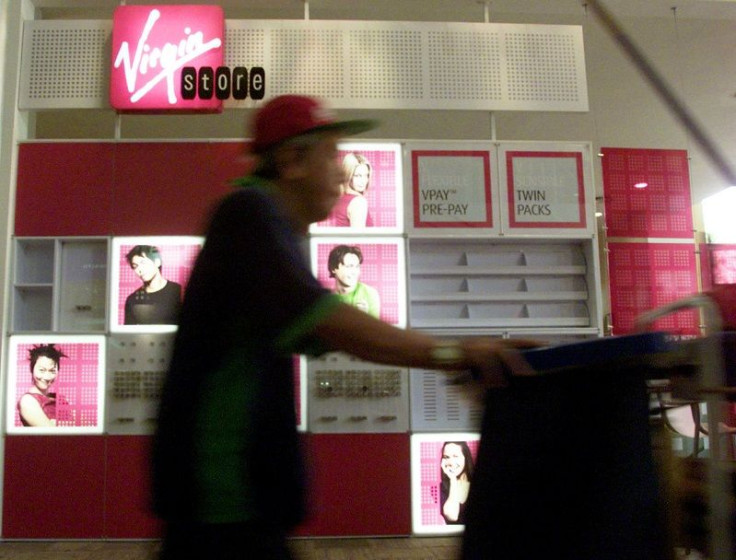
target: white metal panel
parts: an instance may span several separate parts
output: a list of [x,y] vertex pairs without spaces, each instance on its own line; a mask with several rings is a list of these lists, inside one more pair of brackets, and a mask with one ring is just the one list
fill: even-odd
[[34,20],[25,22],[24,29],[19,102],[19,109],[99,108],[108,107],[109,75],[112,22],[97,20],[68,20],[52,21]]
[[[334,108],[565,111],[588,111],[588,102],[582,30],[581,26],[455,23],[351,21],[273,20],[226,20],[225,62],[227,66],[263,67],[266,72],[266,98],[286,93],[300,93],[324,97]],[[24,24],[20,109],[109,108],[108,88],[110,57],[111,20],[32,20]],[[253,106],[253,100],[236,101],[231,99],[224,104],[229,108]]]

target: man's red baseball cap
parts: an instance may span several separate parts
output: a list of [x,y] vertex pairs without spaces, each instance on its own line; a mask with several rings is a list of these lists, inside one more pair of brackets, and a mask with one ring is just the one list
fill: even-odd
[[252,139],[251,152],[256,153],[261,153],[288,139],[309,133],[325,131],[333,131],[346,136],[358,134],[376,127],[378,123],[373,120],[357,120],[337,121],[334,113],[319,100],[311,97],[298,95],[282,95],[270,100],[258,110],[251,124],[251,135]]

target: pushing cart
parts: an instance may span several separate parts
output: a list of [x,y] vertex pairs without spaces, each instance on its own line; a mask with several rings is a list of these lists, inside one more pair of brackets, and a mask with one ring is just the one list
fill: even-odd
[[[671,456],[670,447],[659,440],[662,412],[651,405],[652,387],[671,386],[672,395],[684,402],[705,402],[706,420],[700,427],[725,425],[727,382],[723,346],[736,341],[721,329],[720,309],[709,296],[697,296],[654,311],[639,318],[640,333],[526,351],[524,355],[538,375],[512,377],[507,387],[487,391],[475,472],[466,509],[466,523],[463,538],[463,560],[558,558],[568,560],[672,560],[677,548],[690,549],[696,546],[709,558],[716,560],[735,559],[732,540],[734,510],[731,483],[731,462],[726,460],[718,437],[710,436],[710,452],[705,464],[707,495],[699,512],[703,529],[698,538],[690,538],[680,525],[682,501],[670,469],[679,468],[679,457]],[[679,342],[665,332],[646,332],[652,322],[663,315],[688,308],[702,309],[709,329],[702,338]]]

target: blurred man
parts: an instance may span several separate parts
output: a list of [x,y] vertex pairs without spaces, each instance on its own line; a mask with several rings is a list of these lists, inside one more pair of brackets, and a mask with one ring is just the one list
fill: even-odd
[[343,351],[372,362],[446,370],[473,369],[490,384],[503,382],[502,363],[511,359],[505,342],[475,338],[460,342],[439,340],[419,332],[396,328],[342,302],[313,276],[302,252],[301,237],[306,235],[310,224],[326,219],[340,195],[343,173],[339,165],[337,144],[342,136],[362,132],[374,126],[370,121],[338,121],[317,99],[288,95],[271,99],[256,113],[251,130],[251,152],[258,160],[253,174],[238,181],[240,188],[223,199],[215,210],[206,233],[206,240],[188,283],[170,366],[163,388],[153,452],[153,487],[156,512],[167,522],[161,559],[183,558],[285,560],[291,558],[286,539],[287,532],[305,518],[305,483],[295,417],[292,354]]

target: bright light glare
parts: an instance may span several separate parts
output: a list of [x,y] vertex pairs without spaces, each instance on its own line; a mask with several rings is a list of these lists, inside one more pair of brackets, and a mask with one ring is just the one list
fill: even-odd
[[634,184],[634,188],[641,189],[646,188],[648,185],[648,183],[644,182],[639,182]]
[[716,194],[702,200],[702,208],[704,227],[707,239],[712,243],[736,243],[736,220],[734,220],[734,212],[736,209],[736,186],[732,186]]

